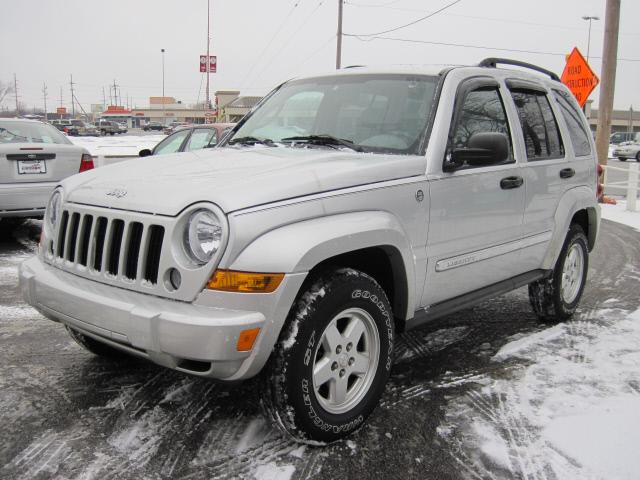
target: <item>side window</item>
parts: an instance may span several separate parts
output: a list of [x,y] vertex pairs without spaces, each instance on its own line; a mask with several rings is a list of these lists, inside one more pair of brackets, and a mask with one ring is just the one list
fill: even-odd
[[589,135],[585,129],[582,119],[582,113],[577,110],[567,98],[565,92],[554,90],[554,95],[560,108],[561,113],[566,123],[572,145],[576,156],[583,156],[591,154],[591,146],[589,140]]
[[538,160],[560,158],[564,156],[564,150],[557,124],[547,97],[543,92],[531,91],[512,91],[512,96],[517,109],[525,141],[527,157],[528,160]]
[[185,149],[185,151],[190,151],[202,149],[209,145],[213,137],[214,140],[213,143],[215,146],[215,136],[216,130],[212,128],[199,128],[194,130],[191,136]]
[[472,91],[466,94],[459,117],[452,136],[450,148],[467,148],[470,139],[474,134],[489,132],[504,133],[508,138],[510,147],[509,158],[503,163],[509,163],[514,162],[511,146],[510,132],[505,109],[498,91],[497,87],[488,87]]
[[153,152],[154,155],[166,154],[178,152],[182,144],[190,131],[189,129],[185,129],[177,132],[169,136],[156,146]]

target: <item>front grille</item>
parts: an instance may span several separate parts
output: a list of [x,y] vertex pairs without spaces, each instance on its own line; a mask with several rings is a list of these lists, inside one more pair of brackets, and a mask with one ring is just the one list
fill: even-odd
[[117,218],[112,218],[88,213],[64,210],[61,217],[59,229],[54,250],[57,260],[63,260],[66,267],[77,265],[88,268],[94,272],[105,273],[107,277],[124,279],[131,282],[139,280],[153,284],[157,283],[165,230],[164,226]]

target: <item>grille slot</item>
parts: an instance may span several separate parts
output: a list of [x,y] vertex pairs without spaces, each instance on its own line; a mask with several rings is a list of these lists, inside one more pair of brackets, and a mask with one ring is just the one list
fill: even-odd
[[59,257],[63,257],[64,253],[65,240],[67,233],[68,216],[68,212],[64,211],[61,218],[60,222],[60,226],[57,245],[56,254]]
[[144,271],[144,279],[154,284],[157,283],[159,264],[163,240],[164,234],[164,230],[163,226],[153,225],[150,227],[149,240]]
[[127,249],[125,268],[125,277],[132,280],[136,279],[138,263],[142,238],[143,226],[140,222],[133,222],[130,224],[129,239]]
[[78,232],[80,219],[80,214],[76,212],[71,215],[71,220],[69,228],[69,232],[67,244],[67,250],[66,259],[72,262],[75,260],[76,246]]
[[104,217],[99,217],[96,226],[95,247],[93,267],[95,271],[101,271],[102,265],[102,261],[104,250],[104,246],[107,227],[107,219]]
[[83,266],[87,266],[88,255],[90,242],[91,234],[93,223],[93,216],[89,215],[85,215],[83,218],[79,248],[78,257],[78,263]]
[[124,222],[121,220],[113,220],[112,225],[111,236],[109,244],[108,259],[108,265],[107,272],[113,275],[118,275],[118,269],[124,229]]

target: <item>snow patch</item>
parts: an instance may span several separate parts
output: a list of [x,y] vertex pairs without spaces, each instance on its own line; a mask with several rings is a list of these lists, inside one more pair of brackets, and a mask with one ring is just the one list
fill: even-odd
[[625,200],[618,200],[616,205],[604,204],[601,205],[601,212],[602,218],[629,226],[640,232],[640,211],[636,211],[634,212],[626,210],[627,204]]
[[296,343],[299,327],[299,323],[308,315],[311,304],[319,297],[324,297],[326,293],[323,279],[317,282],[302,296],[295,319],[293,320],[289,329],[289,334],[287,338],[283,340],[282,344],[284,351],[288,350]]
[[581,478],[636,479],[640,470],[640,457],[637,452],[640,439],[640,310],[632,313],[613,308],[588,313],[589,321],[579,318],[512,341],[503,347],[493,359],[499,362],[511,357],[521,359],[527,362],[509,366],[509,370],[498,370],[486,385],[468,391],[465,397],[455,399],[448,405],[445,420],[437,430],[441,438],[451,446],[451,455],[468,471],[477,472],[477,478]]
[[257,467],[253,475],[256,480],[290,480],[292,476],[295,471],[295,467],[292,465],[277,466],[275,463],[270,463],[265,465],[261,465]]

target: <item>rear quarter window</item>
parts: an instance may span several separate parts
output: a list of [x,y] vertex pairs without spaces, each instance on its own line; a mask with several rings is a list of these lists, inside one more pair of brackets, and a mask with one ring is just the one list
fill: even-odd
[[591,145],[589,139],[589,133],[586,131],[582,117],[583,114],[577,110],[568,97],[568,93],[557,90],[554,90],[553,93],[568,130],[571,142],[576,156],[585,156],[591,154]]

